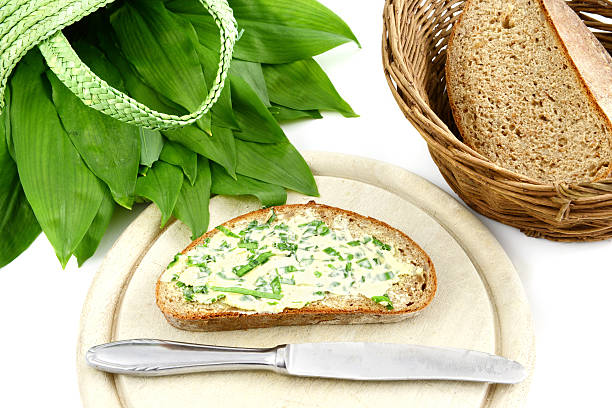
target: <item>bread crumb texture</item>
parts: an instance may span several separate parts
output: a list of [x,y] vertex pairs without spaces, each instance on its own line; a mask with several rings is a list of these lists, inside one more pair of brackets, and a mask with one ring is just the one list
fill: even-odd
[[454,116],[465,143],[502,167],[543,182],[577,182],[594,180],[608,175],[612,156],[610,142],[612,135],[608,119],[591,98],[577,71],[571,62],[538,0],[470,0],[454,31],[448,51],[447,70],[448,91]]

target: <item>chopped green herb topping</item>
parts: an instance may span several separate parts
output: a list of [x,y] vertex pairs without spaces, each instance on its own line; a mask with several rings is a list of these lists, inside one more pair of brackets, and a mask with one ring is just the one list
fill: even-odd
[[194,289],[190,286],[183,285],[183,294],[184,298],[188,301],[193,301]]
[[360,266],[367,269],[372,269],[372,266],[370,262],[367,258],[363,258],[359,260],[358,259],[357,264]]
[[254,290],[238,287],[224,287],[212,286],[211,289],[219,292],[236,293],[242,294],[249,295],[260,298],[266,298],[279,300],[282,298],[282,294],[278,293],[271,293]]
[[272,209],[272,213],[268,219],[266,223],[267,226],[270,226],[277,218],[277,216],[274,210],[275,209]]
[[389,310],[393,310],[394,308],[392,303],[390,299],[387,294],[385,294],[381,296],[374,296],[371,298],[374,302],[379,303],[386,307]]
[[242,239],[241,239],[238,244],[237,246],[240,248],[253,249],[257,249],[258,247],[258,242],[254,241],[249,241]]
[[281,293],[281,284],[280,277],[278,276],[276,276],[270,283],[273,293],[277,294]]
[[280,282],[283,284],[294,285],[296,284],[295,280],[292,276],[291,278],[280,278]]
[[172,261],[168,264],[167,269],[168,269],[173,266],[178,262],[179,258],[179,254],[178,254],[174,256],[173,261]]
[[318,278],[320,278],[322,275],[323,274],[319,271],[314,271],[314,275]]
[[327,247],[322,251],[329,255],[336,256],[340,256],[340,253],[335,249],[331,247]]
[[311,232],[315,235],[319,235],[322,236],[327,235],[330,231],[330,230],[324,222],[319,220],[315,220],[308,223],[300,224],[299,227],[313,227]]
[[394,278],[395,276],[395,274],[394,273],[389,271],[390,272],[387,272],[383,273],[378,276],[379,280],[389,280]]
[[373,238],[372,240],[375,245],[380,247],[384,250],[388,251],[391,250],[391,246],[382,242],[376,238]]
[[208,294],[208,287],[205,285],[200,285],[202,286],[197,286],[193,287],[193,291],[196,293]]
[[219,226],[217,226],[216,229],[220,231],[226,235],[226,236],[234,238],[240,238],[240,236],[236,234],[226,227],[221,225]]
[[222,279],[229,280],[237,280],[237,278],[225,275],[223,272],[217,272],[217,276],[221,277]]
[[244,265],[240,266],[235,266],[232,270],[236,275],[240,277],[244,275],[252,270],[256,267],[265,263],[274,255],[271,251],[259,254],[257,257],[251,257],[248,263]]
[[361,242],[359,240],[355,240],[353,241],[347,242],[347,245],[352,246],[357,246],[361,245]]
[[275,243],[274,246],[278,249],[284,251],[288,251],[293,253],[297,251],[298,247],[298,245],[293,243],[283,242],[278,242],[280,243]]

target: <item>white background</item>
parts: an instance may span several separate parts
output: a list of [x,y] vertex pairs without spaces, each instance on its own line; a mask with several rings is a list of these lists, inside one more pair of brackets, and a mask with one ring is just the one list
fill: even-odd
[[[530,303],[535,324],[537,348],[536,370],[528,400],[527,407],[556,406],[600,406],[610,404],[609,392],[612,363],[610,321],[610,306],[612,294],[612,242],[562,244],[526,237],[517,230],[479,216],[505,248],[521,279]],[[3,287],[0,305],[3,316],[0,344],[1,383],[0,406],[56,406],[77,407],[81,405],[77,384],[75,365],[76,340],[81,308],[91,281],[105,254],[122,231],[141,209],[130,212],[118,210],[95,256],[79,269],[73,260],[62,270],[48,241],[42,236],[20,257],[0,272]],[[351,44],[342,46],[318,58],[341,94],[361,117],[349,120],[334,114],[327,114],[323,120],[303,122],[284,127],[288,136],[298,149],[324,150],[359,155],[396,164],[428,179],[454,196],[430,158],[425,143],[400,111],[392,97],[383,74],[381,60],[382,1],[324,0],[325,4],[341,16],[351,27],[362,44],[362,50]]]

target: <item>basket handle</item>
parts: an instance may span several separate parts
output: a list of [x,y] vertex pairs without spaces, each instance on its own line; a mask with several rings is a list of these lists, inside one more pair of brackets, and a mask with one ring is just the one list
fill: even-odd
[[217,100],[222,90],[228,71],[237,34],[236,24],[233,13],[226,0],[199,0],[213,17],[220,31],[221,40],[219,66],[215,80],[205,100],[196,111],[182,116],[168,114],[156,111],[137,101],[120,91],[114,88],[91,71],[88,66],[84,64],[70,45],[63,33],[59,31],[39,44],[39,48],[49,67],[62,82],[86,105],[123,122],[151,129],[168,129],[187,125],[193,123],[207,112]]

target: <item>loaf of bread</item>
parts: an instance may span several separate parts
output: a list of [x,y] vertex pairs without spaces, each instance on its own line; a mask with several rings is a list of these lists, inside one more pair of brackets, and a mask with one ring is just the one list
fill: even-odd
[[447,89],[454,118],[465,143],[500,166],[544,183],[592,181],[610,176],[612,125],[612,58],[575,13],[561,0],[468,0],[459,20],[454,26],[448,45],[446,68]]
[[303,205],[288,205],[255,211],[231,220],[212,230],[190,244],[161,275],[156,287],[157,304],[169,323],[180,329],[203,331],[229,330],[286,325],[373,323],[394,322],[408,317],[427,306],[434,296],[437,284],[433,263],[425,252],[405,234],[380,221],[348,211],[311,202]]

